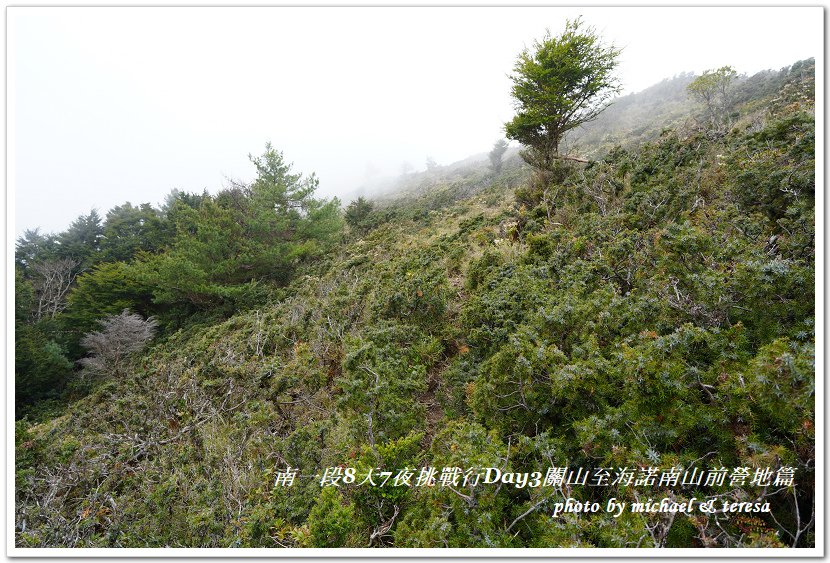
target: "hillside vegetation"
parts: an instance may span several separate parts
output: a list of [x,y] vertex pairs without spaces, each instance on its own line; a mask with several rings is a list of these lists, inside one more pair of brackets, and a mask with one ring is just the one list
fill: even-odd
[[[539,186],[514,156],[497,175],[482,164],[410,178],[406,193],[341,213],[338,202],[314,199],[315,179],[294,174],[272,147],[253,159],[258,178],[213,195],[173,193],[163,209],[126,204],[101,217],[86,215],[57,237],[30,232],[19,241],[16,255],[17,375],[15,542],[18,547],[805,547],[815,546],[815,208],[814,67],[813,60],[740,81],[726,131],[716,133],[695,118],[700,108],[680,98],[688,77],[665,83],[664,112],[622,102],[605,113],[605,130],[586,130],[581,142],[591,163],[570,163],[561,181]],[[566,467],[613,476],[622,470],[747,468],[749,478],[713,484],[556,483],[537,487],[465,479],[466,470],[490,467],[509,474]],[[157,320],[157,336],[136,355],[95,356],[97,369],[74,367],[88,352],[80,338],[94,331],[110,335],[98,321],[126,310]],[[770,504],[770,513],[552,513],[567,498],[604,505],[611,497],[630,503],[665,498],[681,503],[693,498]],[[414,485],[424,467],[437,468],[435,487],[363,483],[367,475],[410,468]],[[65,294],[52,294],[42,269],[71,260]],[[793,485],[776,486],[754,479],[759,468],[795,470]],[[640,117],[644,113],[672,116],[663,125]],[[340,474],[338,486],[321,487],[321,477]],[[292,486],[284,486],[288,469],[299,469]]]

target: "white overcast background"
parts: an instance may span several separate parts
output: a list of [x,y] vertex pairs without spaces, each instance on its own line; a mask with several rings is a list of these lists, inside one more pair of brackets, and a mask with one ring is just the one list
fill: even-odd
[[419,171],[428,156],[443,165],[489,150],[513,114],[508,76],[520,51],[549,30],[557,35],[567,19],[580,16],[608,42],[623,48],[618,73],[628,94],[680,73],[731,65],[743,74],[780,68],[811,56],[823,65],[823,9],[754,7],[724,8],[509,8],[345,7],[291,8],[37,8],[7,8],[8,187],[14,196],[14,236],[37,226],[44,232],[60,232],[75,218],[95,208],[101,213],[124,202],[158,204],[171,189],[217,192],[231,179],[250,180],[255,173],[247,154],[261,154],[268,140],[301,172],[318,174],[321,196],[350,197],[371,174],[399,174],[404,161]]

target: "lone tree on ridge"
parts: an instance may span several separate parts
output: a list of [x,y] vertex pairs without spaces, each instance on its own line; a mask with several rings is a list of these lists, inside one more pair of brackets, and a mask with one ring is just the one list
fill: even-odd
[[559,151],[561,141],[567,132],[596,118],[605,108],[609,99],[620,91],[619,80],[612,74],[618,63],[617,58],[621,51],[612,46],[605,46],[592,27],[585,27],[580,19],[567,22],[563,34],[553,38],[548,30],[541,41],[536,41],[531,49],[526,49],[520,54],[510,77],[513,83],[511,92],[517,114],[511,121],[505,124],[506,137],[521,142],[525,147],[521,154],[524,160],[543,173],[552,171],[559,159],[586,161],[576,157],[561,155]]

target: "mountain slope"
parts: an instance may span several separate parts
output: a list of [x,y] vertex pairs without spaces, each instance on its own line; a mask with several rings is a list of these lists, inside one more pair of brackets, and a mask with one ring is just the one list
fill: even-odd
[[[16,545],[84,547],[287,547],[328,546],[463,547],[768,547],[813,545],[814,481],[814,275],[814,129],[812,72],[786,71],[780,87],[743,98],[729,133],[720,136],[690,122],[639,146],[612,149],[599,161],[572,167],[564,182],[535,189],[517,163],[496,177],[480,168],[423,186],[375,211],[377,225],[364,236],[353,232],[328,263],[295,280],[277,302],[252,308],[218,324],[189,326],[157,343],[124,378],[106,378],[60,417],[40,423],[18,422],[16,437]],[[552,514],[566,498],[603,505],[612,497],[630,503],[659,498],[769,502],[771,513],[695,514],[609,513]],[[721,467],[729,470],[724,482],[678,484],[659,478],[677,468],[717,475]],[[538,473],[539,486],[485,482],[486,470]],[[598,482],[582,484],[555,469],[584,470]],[[659,470],[654,480],[634,484],[648,466]],[[793,469],[794,486],[771,486]],[[755,473],[767,467],[770,487]],[[299,470],[291,486],[286,486],[290,468]]]

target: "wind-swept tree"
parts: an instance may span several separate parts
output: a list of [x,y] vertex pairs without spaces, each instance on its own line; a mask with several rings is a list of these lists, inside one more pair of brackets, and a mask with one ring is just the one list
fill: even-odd
[[705,116],[713,131],[719,131],[726,124],[728,108],[731,104],[731,87],[737,77],[737,72],[730,66],[724,66],[715,70],[707,70],[688,85],[687,89],[690,95],[704,106]]
[[500,139],[495,142],[493,147],[488,156],[491,164],[491,168],[496,174],[500,173],[503,162],[503,155],[507,150],[509,143],[504,139]]
[[551,171],[557,159],[583,160],[578,158],[561,155],[559,149],[564,136],[569,131],[596,118],[607,105],[608,100],[621,89],[613,73],[621,50],[603,44],[593,28],[584,26],[581,20],[567,21],[563,34],[553,38],[549,30],[541,41],[536,41],[532,49],[526,49],[520,54],[510,78],[513,82],[512,93],[515,102],[516,116],[505,125],[506,137],[521,142],[525,147],[521,154],[525,161],[541,171]]

